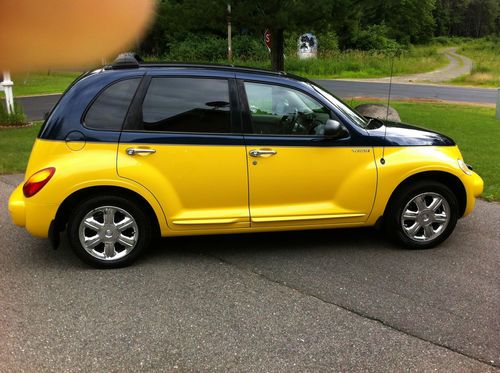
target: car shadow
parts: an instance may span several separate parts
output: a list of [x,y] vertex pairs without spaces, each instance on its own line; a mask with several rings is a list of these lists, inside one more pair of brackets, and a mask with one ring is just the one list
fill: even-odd
[[221,235],[187,236],[162,238],[155,241],[143,257],[143,261],[155,260],[161,260],[180,253],[190,252],[219,258],[231,255],[246,256],[254,256],[284,253],[299,252],[304,250],[328,252],[332,254],[348,251],[396,250],[400,249],[385,238],[382,233],[372,228],[359,228],[355,229],[335,229],[273,232],[267,233],[231,234]]
[[[141,266],[153,262],[164,261],[184,261],[186,257],[203,255],[220,259],[238,255],[239,259],[265,257],[271,255],[275,256],[295,254],[299,255],[304,251],[331,256],[360,252],[384,251],[401,250],[392,243],[380,232],[372,228],[357,228],[355,229],[334,229],[238,234],[187,236],[160,238],[153,241],[151,245],[132,266]],[[39,267],[56,269],[69,268],[80,270],[93,270],[95,269],[80,261],[73,252],[69,244],[67,236],[64,231],[61,236],[61,242],[56,251],[52,248],[48,240],[36,239],[31,243],[32,249],[30,267]]]

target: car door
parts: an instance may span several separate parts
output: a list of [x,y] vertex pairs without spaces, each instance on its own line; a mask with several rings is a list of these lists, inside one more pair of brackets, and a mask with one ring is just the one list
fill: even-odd
[[174,230],[225,229],[248,227],[249,221],[246,155],[238,112],[235,106],[237,97],[233,74],[222,72],[218,77],[165,75],[145,77],[134,100],[124,126],[118,148],[117,167],[119,176],[133,180],[149,189],[160,203],[166,216],[169,227]]
[[296,88],[271,83],[246,80],[240,80],[238,84],[242,104],[246,109],[244,117],[244,129],[249,171],[249,192],[251,227],[270,226],[357,224],[367,221],[375,198],[377,172],[372,147],[353,146],[353,136],[330,141],[322,136],[323,127],[328,119],[340,120],[333,111],[307,93]]

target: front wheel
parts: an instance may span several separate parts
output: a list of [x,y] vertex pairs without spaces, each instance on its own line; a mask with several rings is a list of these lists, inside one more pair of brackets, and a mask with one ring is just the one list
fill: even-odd
[[411,249],[425,249],[433,247],[444,241],[454,231],[458,218],[458,205],[457,198],[449,188],[443,184],[429,180],[416,182],[415,184],[403,187],[391,200],[384,217],[386,232],[398,242]]
[[103,268],[114,268],[129,265],[137,258],[141,251],[149,245],[151,238],[151,226],[147,214],[134,202],[119,196],[101,196],[88,199],[78,206],[69,218],[68,231],[70,243],[76,254],[84,261],[96,267]]

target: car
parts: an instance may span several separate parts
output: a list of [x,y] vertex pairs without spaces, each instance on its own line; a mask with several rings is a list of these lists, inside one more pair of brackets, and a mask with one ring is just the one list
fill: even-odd
[[446,135],[404,124],[363,117],[332,94],[312,81],[286,73],[219,65],[140,63],[131,55],[123,55],[111,65],[84,74],[69,87],[46,119],[34,144],[24,180],[10,196],[9,209],[13,222],[36,237],[48,237],[57,248],[61,233],[65,230],[71,247],[82,260],[97,267],[110,268],[129,265],[147,248],[155,237],[380,226],[404,248],[425,249],[438,245],[453,232],[458,219],[472,212],[476,197],[483,191],[483,181],[464,161],[456,143]]

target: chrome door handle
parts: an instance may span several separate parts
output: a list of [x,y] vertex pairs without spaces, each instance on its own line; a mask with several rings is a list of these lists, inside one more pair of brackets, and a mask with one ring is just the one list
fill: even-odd
[[250,156],[255,157],[259,157],[269,155],[267,156],[271,156],[277,154],[277,151],[269,149],[263,149],[259,150],[252,150],[249,152]]
[[141,148],[128,148],[127,147],[126,152],[128,155],[143,154],[152,154],[156,152],[156,150],[155,149]]

